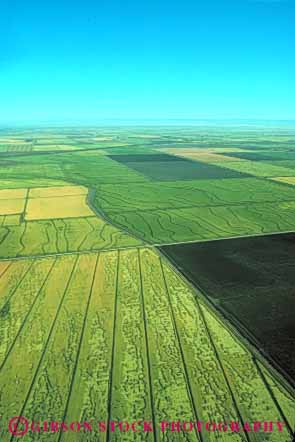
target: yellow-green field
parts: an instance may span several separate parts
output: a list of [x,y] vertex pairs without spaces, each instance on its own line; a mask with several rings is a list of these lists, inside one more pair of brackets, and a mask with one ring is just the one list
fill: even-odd
[[26,210],[25,220],[33,220],[58,219],[63,218],[73,218],[94,216],[94,214],[85,201],[85,195],[76,195],[72,196],[56,197],[29,198]]
[[[160,432],[160,421],[241,421],[245,422],[285,420],[294,426],[293,400],[291,395],[273,376],[267,367],[258,361],[241,342],[239,338],[205,306],[198,293],[192,290],[170,265],[151,249],[135,248],[127,250],[0,262],[0,305],[1,311],[0,334],[0,385],[1,441],[7,442],[11,439],[4,425],[11,416],[27,416],[36,421],[54,420],[58,422],[124,420],[144,420],[152,422],[155,431],[151,433],[101,433],[96,430],[85,434],[71,432],[65,433],[30,432],[24,439],[32,441],[140,441],[201,441],[198,432]],[[203,432],[203,441],[229,441],[281,442],[289,440],[288,428],[284,428],[282,432],[264,433],[217,433]]]
[[293,176],[282,176],[284,177],[279,177],[271,178],[275,181],[279,181],[278,182],[294,185],[295,185],[295,177]]
[[[29,192],[29,198],[38,198],[59,197],[63,197],[79,195],[87,195],[88,191],[87,187],[81,186],[50,186],[52,187],[38,188],[31,188]],[[0,192],[0,199],[1,197],[1,190]]]

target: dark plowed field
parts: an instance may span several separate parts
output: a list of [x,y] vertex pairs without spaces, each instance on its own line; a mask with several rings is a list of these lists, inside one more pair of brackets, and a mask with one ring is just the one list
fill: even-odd
[[109,157],[110,158],[116,161],[123,163],[123,164],[133,162],[156,162],[177,161],[183,161],[183,158],[178,157],[173,155],[158,153],[160,154],[130,154],[127,156],[123,154],[121,155],[108,155]]
[[177,266],[216,306],[227,317],[254,343],[264,352],[295,382],[295,354],[294,350],[295,336],[295,234],[280,234],[257,237],[234,239],[197,243],[163,246],[159,247]]
[[189,160],[166,154],[152,154],[148,155],[109,155],[109,158],[123,164],[133,170],[142,174],[152,181],[164,181],[206,179],[240,178],[247,177],[250,175],[228,169],[205,163]]

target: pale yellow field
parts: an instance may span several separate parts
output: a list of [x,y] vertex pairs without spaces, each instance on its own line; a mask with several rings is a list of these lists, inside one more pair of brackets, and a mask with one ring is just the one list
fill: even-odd
[[159,139],[162,138],[158,135],[151,135],[147,134],[143,134],[141,135],[135,135],[139,138],[146,139]]
[[0,215],[4,215],[19,214],[23,212],[24,210],[25,203],[25,199],[12,199],[6,200],[2,199],[1,201],[0,199]]
[[58,197],[38,198],[29,198],[25,218],[27,220],[32,220],[70,218],[80,217],[87,216],[94,216],[94,214],[91,210],[86,203],[85,195],[78,195],[74,196],[66,196],[62,198]]
[[34,151],[45,151],[64,150],[75,150],[79,149],[79,146],[73,145],[54,144],[47,145],[43,145],[39,144],[41,145],[34,145]]
[[208,149],[204,150],[204,149],[195,148],[191,149],[182,149],[170,148],[165,150],[165,152],[179,157],[206,162],[207,163],[216,162],[229,161],[231,162],[236,161],[240,161],[238,162],[244,161],[240,158],[234,157],[218,154],[212,150]]
[[27,143],[24,139],[10,138],[0,138],[0,143],[11,144],[22,144],[27,145],[27,144],[29,145],[30,143]]
[[0,200],[21,199],[25,199],[27,194],[27,189],[21,188],[19,189],[1,189],[0,192]]
[[98,141],[110,141],[114,138],[112,137],[96,137],[94,138],[93,139],[93,140]]
[[201,147],[181,148],[162,148],[160,152],[164,152],[174,154],[181,154],[200,153],[204,154],[207,153],[221,153],[242,152],[248,152],[250,151],[246,149],[236,148],[230,148],[224,147],[220,148],[215,147],[211,146],[213,147],[199,148]]
[[295,177],[293,176],[289,176],[291,177],[273,177],[272,180],[280,182],[289,184],[294,185],[295,185]]
[[56,187],[38,188],[30,189],[29,194],[29,198],[37,198],[58,197],[67,196],[82,195],[86,195],[88,191],[87,187],[81,186],[66,186],[60,187],[54,186]]
[[207,162],[215,162],[230,161],[230,162],[234,161],[238,161],[240,162],[244,160],[239,159],[241,158],[227,156],[215,153],[192,153],[190,154],[179,155],[181,156],[190,159]]

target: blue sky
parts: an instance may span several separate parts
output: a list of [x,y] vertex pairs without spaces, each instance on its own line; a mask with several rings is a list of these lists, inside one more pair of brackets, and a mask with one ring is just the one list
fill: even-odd
[[295,56],[295,0],[209,0],[205,1],[191,0],[131,0],[127,1],[109,0],[10,1],[4,0],[0,6],[0,123],[19,121],[52,122],[72,121],[93,122],[106,118],[160,118],[250,118],[295,119]]

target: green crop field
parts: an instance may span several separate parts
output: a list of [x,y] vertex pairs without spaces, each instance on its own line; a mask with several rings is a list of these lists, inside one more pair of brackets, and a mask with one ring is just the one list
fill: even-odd
[[[259,249],[252,247],[246,259],[242,253],[216,254],[209,262],[204,287],[199,287],[198,281],[203,281],[202,266],[193,268],[194,278],[188,278],[184,270],[189,255],[181,256],[177,248],[201,242],[204,250],[211,250],[218,239],[261,235],[295,231],[295,174],[293,162],[295,137],[295,127],[204,127],[145,127],[2,129],[0,136],[0,442],[19,440],[8,432],[7,423],[12,416],[24,416],[35,422],[86,422],[89,427],[76,431],[28,431],[23,440],[43,442],[291,442],[294,423],[295,380],[271,360],[266,347],[257,347],[220,306],[224,300],[247,298],[247,286],[214,285],[214,303],[209,295],[214,275],[210,262],[219,276],[225,268],[228,278],[238,265],[247,267],[247,274],[274,273],[283,287],[291,288],[292,243],[287,257],[276,272],[265,266],[263,256],[278,256],[270,246]],[[171,421],[237,422],[241,425],[258,421],[284,421],[283,431],[261,432],[199,431],[180,426],[179,431],[172,431]],[[111,426],[99,427],[98,422],[147,421],[154,432],[112,431]],[[263,302],[253,291],[253,314],[247,324],[255,329]],[[292,311],[294,297],[288,296],[288,303],[281,303],[281,317],[270,316],[276,326],[284,314]],[[266,298],[272,299],[271,312],[285,289],[275,297],[261,288]],[[293,342],[295,323],[291,317],[286,338]],[[177,259],[169,260],[164,247],[171,247]],[[166,431],[160,431],[163,421],[167,424]]]
[[[95,418],[118,420],[121,416],[152,421],[157,429],[161,421],[178,420],[179,416],[186,420],[203,420],[214,419],[239,420],[240,414],[245,421],[282,419],[270,392],[270,388],[276,390],[282,411],[292,426],[292,397],[267,369],[263,367],[269,383],[265,383],[257,362],[247,349],[203,303],[201,299],[173,269],[152,250],[145,248],[125,250],[6,262],[0,279],[1,295],[1,369],[0,376],[2,421],[13,415],[31,416],[35,420],[45,420],[51,417],[59,421],[90,421]],[[154,434],[146,434],[145,440],[199,440],[196,432],[166,435],[158,431]],[[87,436],[89,441],[107,441],[107,434],[94,431]],[[286,428],[283,433],[270,435],[268,441],[289,440]],[[30,440],[48,440],[47,432],[31,435]],[[223,440],[248,440],[242,435],[224,435]],[[80,440],[79,436],[63,434],[62,440]],[[139,434],[125,439],[141,441],[143,436]],[[1,440],[9,440],[2,429]],[[50,440],[60,440],[57,434],[50,436]],[[212,434],[207,440],[216,440]],[[20,385],[15,392],[14,384]],[[257,436],[257,440],[266,440]]]

